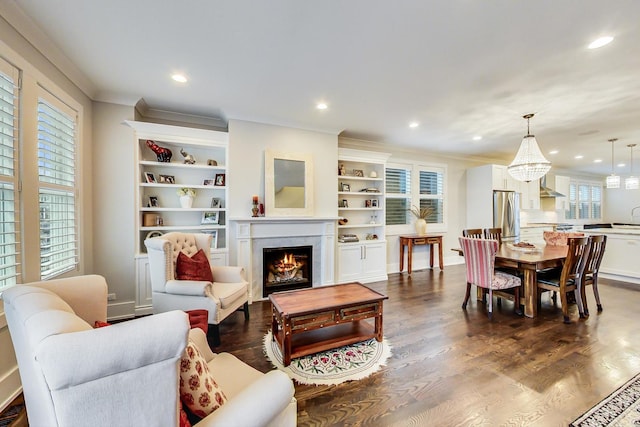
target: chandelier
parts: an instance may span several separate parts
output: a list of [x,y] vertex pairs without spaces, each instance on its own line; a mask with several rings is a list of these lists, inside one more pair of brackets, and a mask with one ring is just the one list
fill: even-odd
[[639,178],[633,175],[633,147],[637,146],[635,145],[637,144],[629,144],[627,145],[630,149],[630,173],[631,175],[627,178],[625,180],[625,189],[636,189],[640,188],[640,182]]
[[611,144],[612,155],[611,158],[611,175],[607,176],[606,181],[606,189],[615,189],[620,188],[620,176],[614,174],[614,144],[617,138],[613,138],[608,140]]
[[529,121],[535,114],[528,114],[523,116],[527,121],[527,132],[513,161],[508,167],[508,172],[515,180],[527,182],[538,179],[545,175],[551,169],[551,163],[544,157],[539,148],[534,135],[531,134],[529,128]]

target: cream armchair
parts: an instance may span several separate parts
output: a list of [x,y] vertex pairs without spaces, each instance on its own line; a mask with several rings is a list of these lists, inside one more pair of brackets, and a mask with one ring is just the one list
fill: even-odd
[[180,363],[188,338],[193,341],[207,362],[211,372],[228,399],[224,405],[197,423],[196,427],[219,426],[295,426],[297,407],[292,380],[284,373],[276,370],[263,374],[228,353],[212,353],[203,330],[197,328],[190,330],[187,315],[179,310],[123,322],[97,329],[92,328],[95,321],[105,321],[107,310],[107,286],[103,276],[91,275],[13,286],[2,293],[7,322],[17,358],[30,427],[83,426],[178,426]]
[[243,276],[244,271],[241,267],[221,266],[212,266],[214,282],[177,280],[175,276],[177,256],[181,251],[190,257],[201,248],[209,260],[212,235],[201,233],[191,233],[171,232],[158,237],[145,240],[149,261],[150,276],[152,287],[153,313],[160,313],[173,310],[185,310],[204,309],[208,310],[208,322],[214,345],[219,345],[220,340],[218,323],[242,307],[246,319],[249,319],[249,310],[250,288]]

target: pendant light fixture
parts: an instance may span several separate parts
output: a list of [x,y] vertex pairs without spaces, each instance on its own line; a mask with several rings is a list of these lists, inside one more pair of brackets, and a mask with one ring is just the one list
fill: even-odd
[[527,132],[513,161],[508,167],[509,173],[515,180],[527,182],[538,179],[545,175],[551,168],[551,163],[544,157],[539,148],[534,135],[531,134],[529,128],[529,121],[535,114],[528,114],[523,116],[527,121]]
[[633,175],[633,147],[637,146],[635,145],[637,144],[629,144],[627,145],[630,149],[630,171],[631,175],[627,178],[625,180],[625,189],[636,189],[640,188],[640,182],[639,178]]
[[620,176],[614,174],[614,144],[617,138],[613,138],[608,140],[611,144],[612,155],[611,158],[611,175],[607,176],[606,181],[606,189],[615,189],[620,188]]

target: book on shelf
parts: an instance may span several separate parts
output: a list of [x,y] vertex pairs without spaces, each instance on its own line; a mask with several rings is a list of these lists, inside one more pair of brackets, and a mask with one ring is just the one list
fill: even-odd
[[338,241],[342,243],[349,242],[358,242],[359,240],[359,238],[354,234],[345,234],[343,235],[339,235]]

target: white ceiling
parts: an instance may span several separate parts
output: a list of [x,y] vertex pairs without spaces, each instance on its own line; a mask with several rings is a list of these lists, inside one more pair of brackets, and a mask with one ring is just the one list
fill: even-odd
[[[616,161],[627,164],[617,172],[627,174],[630,154],[626,144],[637,143],[635,170],[640,172],[640,4],[639,0],[432,0],[394,1],[370,0],[168,1],[146,0],[2,0],[23,11],[22,23],[32,20],[53,45],[38,41],[34,31],[28,36],[33,44],[72,77],[78,69],[84,79],[75,79],[94,100],[133,104],[142,97],[151,108],[218,118],[247,120],[338,133],[346,136],[454,154],[512,159],[526,130],[525,113],[536,113],[530,126],[545,154],[556,148],[560,153],[548,156],[555,167],[605,175],[611,172],[611,145],[606,140],[616,137]],[[613,35],[616,40],[602,49],[588,50],[585,46],[600,35]],[[190,81],[182,85],[171,81],[170,75],[178,71],[185,73]],[[330,105],[324,112],[314,108],[319,100]],[[472,141],[473,135],[483,135],[482,141]],[[421,125],[409,130],[411,120]]]

